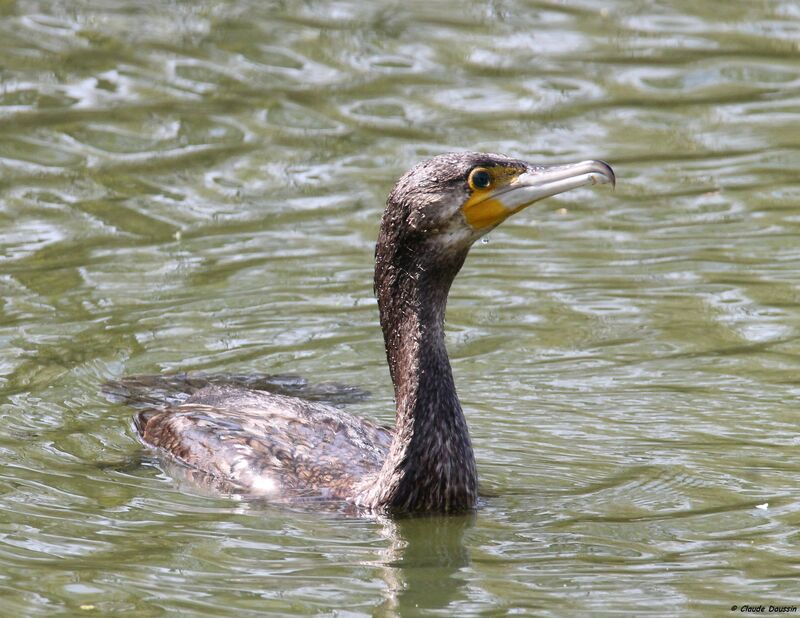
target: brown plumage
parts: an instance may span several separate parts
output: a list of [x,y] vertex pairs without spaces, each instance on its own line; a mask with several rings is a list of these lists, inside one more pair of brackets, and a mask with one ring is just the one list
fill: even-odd
[[461,511],[473,508],[477,497],[477,471],[467,425],[456,391],[444,341],[444,317],[448,291],[473,242],[515,212],[539,200],[575,187],[615,181],[610,166],[596,161],[556,167],[535,166],[506,156],[480,153],[442,154],[413,168],[400,179],[389,196],[376,247],[375,286],[387,356],[396,398],[395,428],[382,427],[328,405],[232,384],[204,386],[184,401],[138,412],[135,423],[142,440],[172,461],[176,461],[207,478],[207,483],[219,489],[279,499],[314,498],[342,500],[368,510],[405,511]]

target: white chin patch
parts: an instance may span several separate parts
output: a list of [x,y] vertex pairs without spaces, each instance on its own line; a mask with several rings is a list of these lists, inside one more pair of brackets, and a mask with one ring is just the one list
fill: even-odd
[[465,224],[454,223],[449,224],[448,228],[442,231],[434,237],[434,242],[443,248],[461,249],[472,244],[480,234],[476,233],[472,228]]

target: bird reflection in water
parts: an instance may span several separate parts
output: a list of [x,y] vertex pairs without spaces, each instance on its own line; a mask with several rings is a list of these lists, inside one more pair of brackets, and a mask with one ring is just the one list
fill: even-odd
[[378,565],[382,577],[385,583],[384,600],[375,610],[375,615],[387,617],[417,615],[421,612],[446,609],[466,599],[466,570],[470,563],[470,554],[464,542],[464,532],[473,526],[476,518],[474,512],[446,516],[435,514],[390,519],[384,517],[380,520],[389,545]]

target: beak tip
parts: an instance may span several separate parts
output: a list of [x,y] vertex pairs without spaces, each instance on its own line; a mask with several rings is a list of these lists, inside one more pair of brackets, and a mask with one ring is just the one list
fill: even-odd
[[616,186],[616,177],[615,173],[613,169],[607,162],[600,160],[595,161],[599,169],[598,170],[599,174],[605,179],[602,182],[606,184],[611,184],[613,190]]

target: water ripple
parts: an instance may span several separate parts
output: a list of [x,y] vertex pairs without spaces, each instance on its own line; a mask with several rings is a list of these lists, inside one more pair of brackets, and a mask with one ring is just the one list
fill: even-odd
[[[323,613],[345,606],[352,615],[525,613],[557,616],[566,613],[650,615],[728,612],[731,604],[792,601],[797,558],[796,432],[798,205],[799,13],[795,2],[631,5],[622,2],[405,4],[239,2],[74,4],[24,0],[0,6],[0,504],[0,588],[6,612],[16,615],[189,613],[193,615]],[[476,449],[485,498],[471,518],[362,519],[199,495],[143,455],[126,410],[100,395],[104,381],[123,375],[172,371],[291,374],[356,386],[373,396],[349,406],[356,413],[391,423],[394,405],[371,285],[373,243],[386,194],[395,177],[424,156],[466,148],[506,152],[544,163],[603,157],[616,167],[616,192],[577,191],[520,214],[475,247],[451,293],[447,326],[450,353]]]

